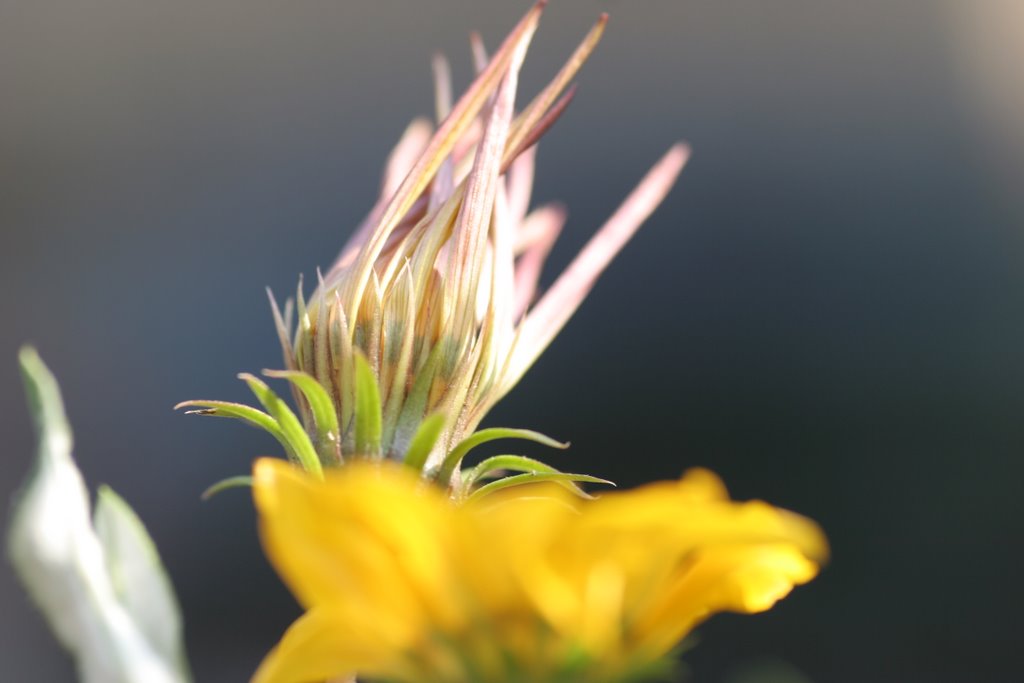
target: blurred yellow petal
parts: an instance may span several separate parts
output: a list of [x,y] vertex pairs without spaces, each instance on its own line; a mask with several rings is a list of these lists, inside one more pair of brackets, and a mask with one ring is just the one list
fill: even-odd
[[252,679],[252,683],[307,683],[351,675],[358,671],[369,674],[385,676],[401,672],[401,654],[408,646],[415,633],[407,622],[383,619],[381,614],[370,612],[360,612],[349,606],[341,604],[314,608],[294,623],[287,631],[280,642],[267,656]]
[[447,500],[432,488],[424,488],[409,470],[393,472],[377,467],[352,467],[328,473],[326,482],[320,485],[283,460],[259,459],[254,468],[254,498],[260,514],[262,538],[267,555],[296,597],[306,607],[340,601],[359,603],[372,610],[418,622],[433,610],[447,612],[446,602],[439,597],[437,588],[450,576],[451,508]]
[[811,580],[817,573],[818,565],[800,552],[794,543],[751,544],[719,546],[697,552],[690,563],[680,570],[673,585],[664,587],[662,594],[638,620],[634,627],[638,647],[661,653],[672,647],[701,621],[716,612],[729,611],[752,613],[767,610],[795,586]]
[[814,522],[760,502],[734,503],[715,474],[694,469],[677,482],[664,482],[584,502],[555,485],[540,485],[502,493],[457,508],[436,489],[399,467],[366,462],[351,464],[319,481],[280,461],[267,459],[256,463],[255,492],[266,550],[276,568],[311,611],[292,628],[261,669],[272,683],[339,676],[354,671],[395,681],[617,681],[660,659],[706,617],[721,611],[764,611],[797,585],[813,579],[828,551],[825,538]]
[[[814,522],[760,502],[733,503],[720,479],[706,470],[691,470],[679,482],[660,482],[628,492],[608,494],[591,503],[577,503],[552,488],[534,501],[509,501],[502,523],[514,527],[517,519],[525,523],[507,532],[509,560],[533,605],[560,633],[578,636],[597,648],[611,645],[610,633],[622,632],[622,647],[640,647],[661,654],[669,649],[712,612],[728,610],[749,612],[765,610],[797,584],[809,581],[827,556],[827,542]],[[610,616],[607,606],[613,602],[621,607]]]
[[491,552],[508,567],[519,589],[530,603],[529,607],[549,623],[571,629],[577,624],[582,605],[582,576],[572,576],[561,570],[553,563],[553,553],[567,542],[571,525],[581,513],[581,501],[560,487],[553,485],[541,485],[516,492],[507,490],[497,503],[479,507],[467,506],[466,513],[477,515],[490,537],[503,539]]

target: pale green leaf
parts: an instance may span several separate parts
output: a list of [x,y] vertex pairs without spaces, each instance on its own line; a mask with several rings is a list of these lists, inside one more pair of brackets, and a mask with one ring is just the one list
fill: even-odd
[[186,659],[182,640],[183,630],[179,606],[170,581],[153,542],[139,518],[127,503],[109,487],[101,486],[98,491],[93,521],[97,535],[103,548],[107,571],[119,602],[158,656],[165,662],[176,663],[179,670],[186,670]]
[[[72,439],[57,383],[34,350],[25,347],[19,356],[39,443],[35,469],[16,500],[8,537],[8,551],[16,572],[62,644],[72,653],[82,683],[182,683],[190,679],[183,657],[176,601],[147,534],[127,508],[104,493],[96,510],[104,541],[91,526],[88,495],[72,456]],[[142,605],[142,596],[155,589],[158,593],[152,605]],[[166,623],[157,627],[157,619]]]

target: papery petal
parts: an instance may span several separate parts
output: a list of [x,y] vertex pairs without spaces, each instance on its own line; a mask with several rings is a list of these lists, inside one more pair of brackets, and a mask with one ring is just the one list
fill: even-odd
[[[421,156],[404,180],[386,207],[379,222],[356,258],[354,276],[346,287],[346,301],[360,302],[370,277],[370,271],[391,232],[431,181],[444,159],[475,120],[479,112],[506,74],[516,54],[524,50],[535,32],[544,2],[538,2],[522,19],[495,54],[490,63],[458,101],[445,121],[437,130]],[[351,303],[350,317],[354,317],[357,303]]]
[[602,14],[574,52],[548,85],[531,101],[513,123],[506,150],[506,160],[511,160],[529,144],[527,140],[532,137],[533,130],[543,119],[561,93],[575,76],[599,42],[602,36],[608,20],[608,14]]
[[540,300],[524,322],[524,330],[508,374],[502,381],[504,387],[510,388],[514,385],[559,332],[589,292],[600,274],[667,194],[689,157],[689,147],[678,143],[670,149],[649,172],[613,215],[588,243]]
[[380,219],[386,205],[415,162],[422,154],[431,136],[432,128],[429,122],[418,117],[411,122],[390,154],[386,163],[381,183],[380,198],[365,219],[349,238],[328,274],[328,279],[336,269],[343,268],[351,264],[360,249]]
[[563,227],[567,217],[567,211],[561,206],[552,205],[539,208],[528,215],[520,231],[520,243],[519,247],[522,252],[515,269],[515,296],[513,308],[513,317],[519,319],[532,303],[537,290],[543,266]]
[[483,252],[490,229],[491,218],[498,186],[501,160],[512,116],[519,70],[525,57],[527,45],[524,41],[512,55],[508,69],[497,92],[467,183],[465,194],[452,237],[455,246],[446,284],[446,300],[461,303],[455,307],[456,314],[450,325],[451,333],[457,338],[464,338],[469,328],[476,323],[475,297],[484,261]]
[[536,147],[534,146],[521,153],[510,166],[507,175],[508,207],[510,225],[520,225],[527,214],[534,181],[536,154]]
[[[432,61],[435,87],[435,117],[439,124],[447,118],[451,110],[452,97],[451,74],[450,65],[443,55],[437,54]],[[454,161],[450,153],[441,164],[431,186],[428,213],[432,213],[451,196],[454,186]]]

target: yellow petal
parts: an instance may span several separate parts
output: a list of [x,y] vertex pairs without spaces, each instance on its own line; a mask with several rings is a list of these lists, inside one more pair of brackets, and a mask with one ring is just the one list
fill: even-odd
[[600,542],[610,550],[625,553],[623,560],[645,564],[653,548],[669,549],[679,557],[702,547],[725,544],[786,542],[795,544],[803,554],[822,562],[828,555],[827,543],[819,528],[804,518],[759,501],[741,503],[730,501],[725,488],[715,474],[699,469],[689,471],[679,482],[660,482],[625,492],[604,496],[589,506],[573,536],[574,542],[582,545]]
[[718,546],[699,551],[680,571],[673,585],[664,585],[661,595],[637,621],[634,634],[636,645],[655,653],[666,652],[702,620],[717,612],[728,611],[751,613],[767,610],[797,585],[811,580],[817,573],[818,565],[809,559],[792,543],[773,543]]
[[453,541],[450,504],[437,492],[423,487],[413,474],[390,467],[348,465],[343,470],[330,472],[323,483],[315,482],[284,461],[261,458],[254,467],[254,497],[260,514],[262,539],[268,558],[302,604],[308,607],[336,602],[361,605],[364,609],[399,616],[416,624],[429,616],[443,617],[448,607],[440,594],[450,576],[451,548]]
[[385,464],[352,463],[319,482],[280,460],[258,461],[254,486],[266,550],[275,567],[311,611],[291,629],[261,669],[259,682],[296,683],[354,672],[396,680],[465,680],[469,670],[498,672],[488,679],[500,680],[503,662],[540,678],[564,665],[571,652],[585,651],[606,676],[661,657],[702,620],[719,611],[760,612],[815,575],[828,550],[824,537],[813,522],[760,502],[732,503],[718,477],[704,470],[693,470],[678,482],[664,482],[584,503],[554,486],[529,487],[458,508],[405,469]]
[[289,628],[280,642],[265,658],[253,678],[251,683],[308,683],[352,675],[356,672],[385,676],[397,674],[398,655],[407,648],[413,634],[405,621],[381,619],[380,613],[360,612],[344,605],[332,605],[310,610]]
[[660,656],[678,642],[694,625],[714,612],[728,610],[748,612],[765,610],[795,585],[810,580],[827,554],[827,544],[819,528],[811,521],[760,502],[737,503],[730,500],[719,478],[705,470],[693,470],[677,482],[661,482],[623,493],[611,493],[591,503],[573,503],[554,490],[545,491],[543,504],[537,500],[510,501],[500,524],[509,527],[502,533],[508,544],[507,556],[534,608],[564,637],[578,639],[593,652],[608,654],[617,648],[641,648],[650,657]]
[[582,587],[585,576],[571,575],[554,564],[552,554],[554,550],[567,544],[571,522],[583,512],[580,503],[562,488],[554,485],[539,485],[501,492],[492,498],[498,502],[479,506],[467,505],[466,511],[480,519],[486,537],[502,540],[493,547],[496,560],[506,565],[529,604],[521,607],[534,610],[550,623],[562,625],[568,630],[578,623],[583,604]]

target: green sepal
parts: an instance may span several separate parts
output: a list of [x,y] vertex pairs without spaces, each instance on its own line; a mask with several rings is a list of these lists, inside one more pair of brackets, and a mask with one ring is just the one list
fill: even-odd
[[430,454],[446,424],[447,416],[442,413],[434,413],[423,420],[413,437],[404,456],[404,463],[416,471],[422,471]]
[[217,494],[228,489],[248,487],[252,487],[254,478],[250,475],[239,475],[220,480],[204,490],[200,497],[204,501],[208,500]]
[[229,418],[238,419],[249,425],[266,431],[279,441],[291,458],[297,459],[289,442],[277,421],[267,413],[247,405],[223,401],[209,400],[191,400],[179,403],[174,408],[175,410],[188,407],[193,407],[198,409],[186,411],[186,414]]
[[275,420],[284,436],[294,457],[305,470],[319,479],[323,476],[321,463],[314,447],[298,418],[282,399],[273,392],[262,380],[248,373],[242,373],[237,376],[244,381],[259,401]]
[[416,379],[401,409],[388,452],[399,454],[406,452],[410,446],[413,438],[424,418],[430,391],[440,359],[440,347],[435,347],[430,353],[422,367],[415,375]]
[[379,457],[381,453],[382,423],[382,409],[377,379],[366,357],[361,352],[355,354],[356,406],[354,419],[355,425],[355,455],[362,457]]
[[468,496],[467,502],[478,500],[488,495],[504,489],[528,484],[548,482],[557,483],[578,494],[581,490],[573,484],[577,482],[605,484],[614,486],[613,482],[588,475],[557,472],[549,473],[531,472],[507,477],[489,483],[479,488]]
[[519,439],[531,441],[554,448],[563,449],[568,448],[569,444],[560,442],[536,431],[512,428],[489,428],[478,431],[461,441],[446,455],[438,475],[438,481],[447,482],[468,452],[477,446],[490,441],[501,439]]
[[[474,467],[463,474],[458,494],[460,498],[464,498],[481,479],[495,475],[505,470],[531,474],[564,474],[558,470],[538,460],[524,456],[516,455],[499,455],[487,458]],[[569,482],[566,486],[582,498],[593,498],[582,489]]]
[[311,409],[316,427],[317,435],[316,449],[322,462],[340,464],[341,456],[338,419],[333,400],[321,383],[305,372],[284,370],[285,371],[264,370],[263,374],[271,378],[286,379],[302,392]]

